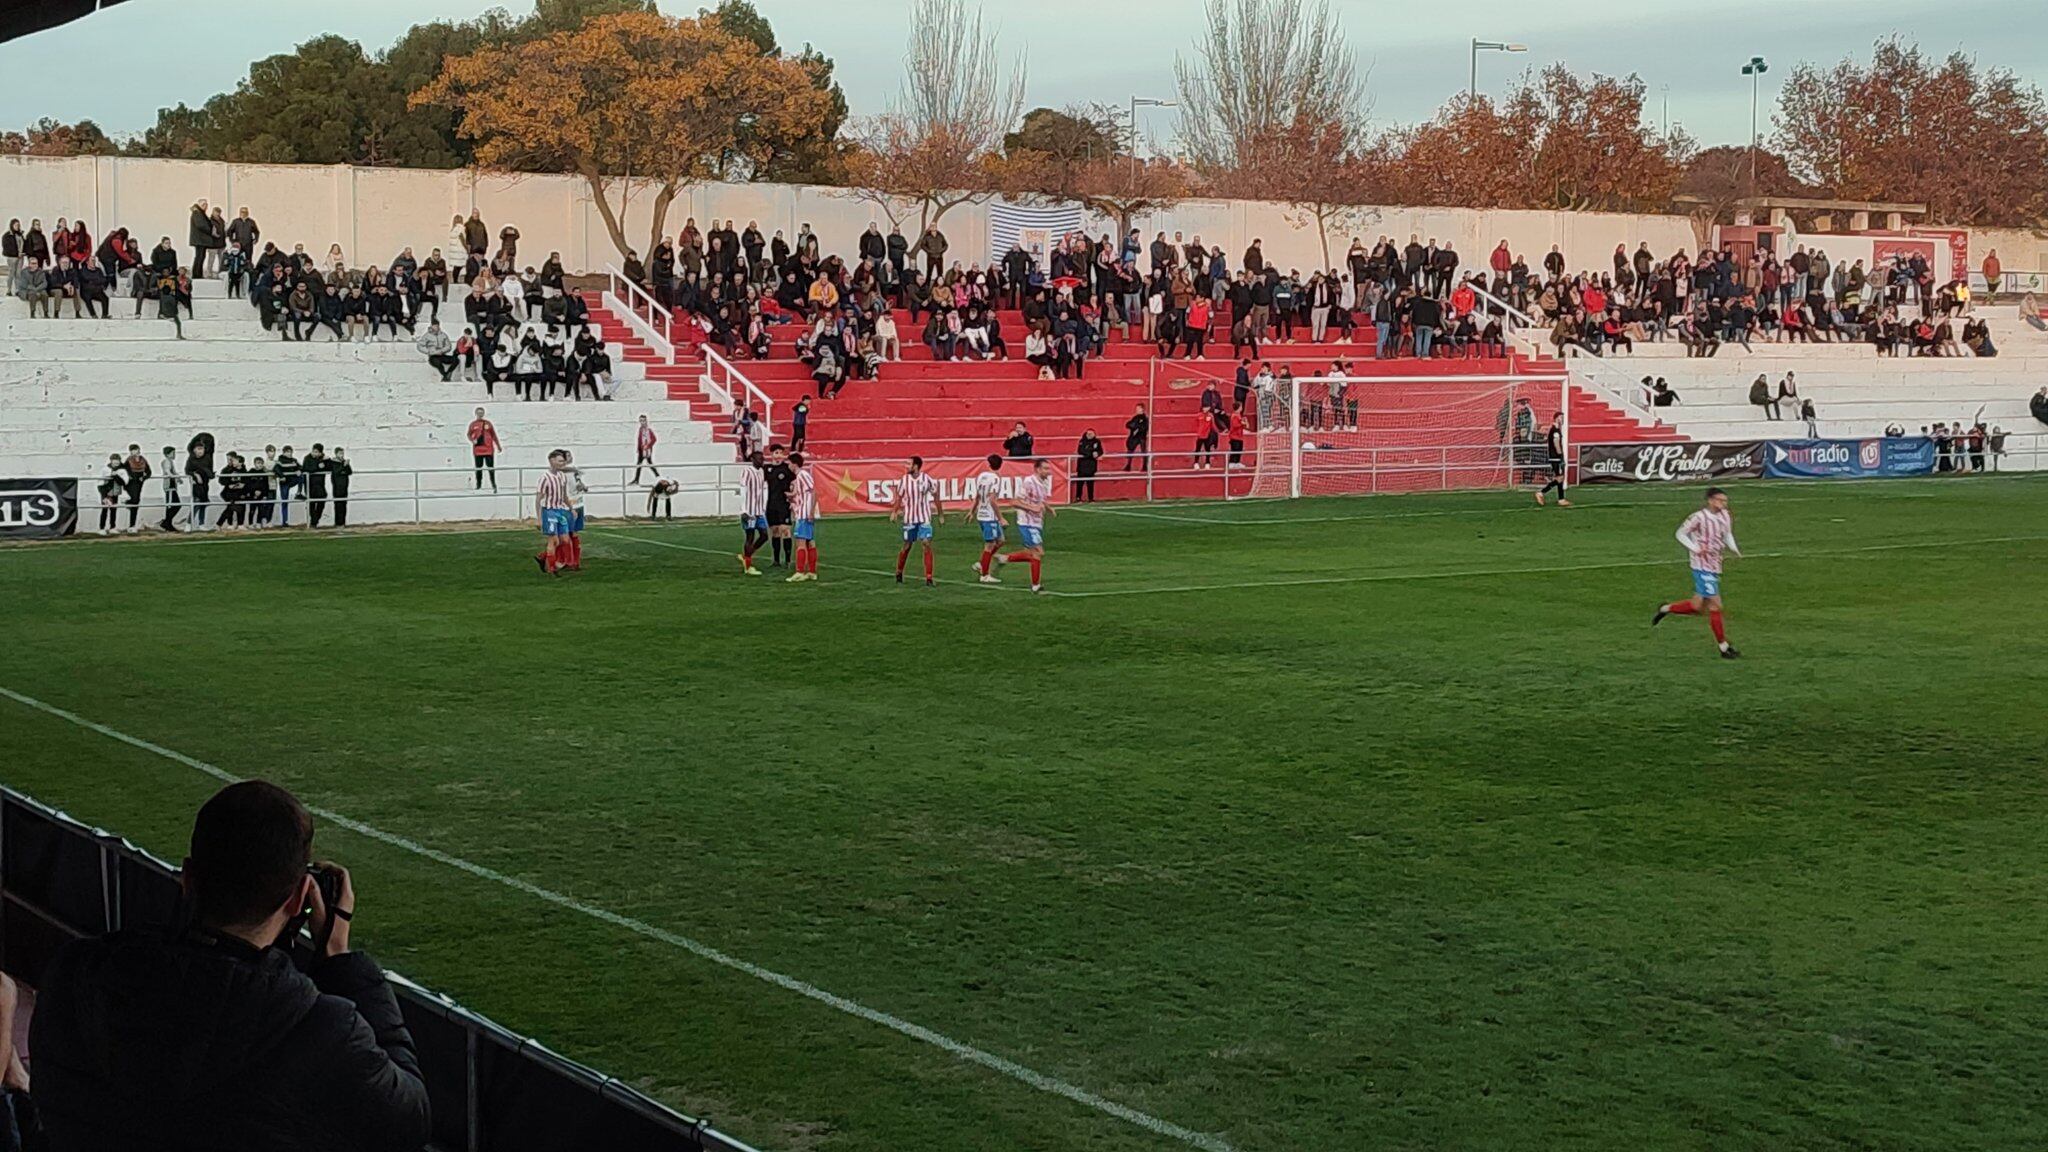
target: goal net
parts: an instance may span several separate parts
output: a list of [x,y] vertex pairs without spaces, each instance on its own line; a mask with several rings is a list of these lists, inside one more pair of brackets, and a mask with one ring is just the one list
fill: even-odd
[[1258,498],[1499,488],[1535,482],[1543,465],[1543,436],[1562,399],[1562,381],[1556,377],[1431,375],[1407,377],[1313,376],[1279,380],[1271,395],[1256,393],[1257,455],[1252,482],[1241,495]]

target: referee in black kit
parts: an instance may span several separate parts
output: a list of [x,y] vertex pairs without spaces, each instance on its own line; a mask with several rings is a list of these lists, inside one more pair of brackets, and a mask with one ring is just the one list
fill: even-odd
[[792,511],[789,497],[796,478],[795,470],[787,461],[787,450],[777,443],[769,448],[769,462],[763,470],[768,488],[766,511],[772,550],[772,567],[782,568],[787,560],[793,562],[794,544],[792,529]]
[[1562,427],[1563,412],[1555,413],[1546,435],[1546,460],[1549,476],[1548,481],[1536,495],[1536,503],[1540,506],[1545,505],[1545,494],[1554,489],[1558,493],[1558,507],[1571,507],[1570,501],[1566,497],[1566,483],[1565,437]]

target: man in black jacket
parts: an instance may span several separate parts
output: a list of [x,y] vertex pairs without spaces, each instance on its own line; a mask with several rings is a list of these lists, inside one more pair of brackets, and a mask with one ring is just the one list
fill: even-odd
[[[187,922],[167,932],[128,931],[67,944],[45,970],[32,1026],[35,1095],[53,1152],[132,1148],[232,1148],[240,1152],[280,1152],[303,1149],[418,1150],[429,1135],[429,1104],[414,1047],[388,982],[369,956],[348,949],[355,898],[346,871],[329,864],[311,873],[312,817],[287,791],[263,781],[247,781],[220,790],[197,814],[183,876]],[[314,946],[302,972],[279,943],[293,941],[302,922],[312,929]]]
[[322,444],[315,443],[301,462],[308,503],[308,515],[310,527],[320,529],[327,508],[328,480],[331,470],[331,462],[326,458]]
[[331,482],[333,498],[334,525],[338,528],[347,527],[348,518],[348,500],[353,468],[346,458],[345,449],[337,445],[327,463],[327,474]]

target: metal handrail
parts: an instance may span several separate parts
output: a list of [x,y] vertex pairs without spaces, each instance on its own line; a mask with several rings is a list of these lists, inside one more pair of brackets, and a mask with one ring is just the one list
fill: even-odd
[[[1651,403],[1649,390],[1636,381],[1627,379],[1617,368],[1596,356],[1565,357],[1560,349],[1557,354],[1572,376],[1582,376],[1608,399],[1619,404],[1627,414],[1642,419],[1659,422]],[[1547,355],[1540,333],[1542,327],[1529,315],[1472,283],[1476,298],[1481,306],[1500,309],[1504,318],[1504,328],[1511,337],[1523,343],[1533,355]],[[1603,377],[1624,376],[1618,384]]]
[[[665,364],[672,365],[676,362],[676,348],[673,336],[673,321],[671,313],[640,285],[629,278],[614,264],[605,265],[608,286],[602,295],[604,303],[618,312],[630,326],[660,354]],[[623,286],[623,296],[618,290]]]
[[773,418],[774,399],[737,368],[731,361],[707,344],[703,349],[705,357],[705,371],[699,380],[706,392],[722,403],[728,416],[734,415],[740,406],[738,397],[745,396],[745,406],[759,412],[764,429],[771,437],[774,433]]

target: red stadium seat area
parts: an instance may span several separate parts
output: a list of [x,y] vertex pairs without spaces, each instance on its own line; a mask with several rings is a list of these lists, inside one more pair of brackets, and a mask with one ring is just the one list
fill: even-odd
[[[1213,382],[1230,404],[1237,365],[1225,340],[1218,355],[1201,360],[1157,360],[1153,344],[1113,336],[1105,354],[1088,361],[1083,378],[1045,380],[1020,356],[1025,323],[1020,312],[1000,312],[1001,330],[1017,359],[936,361],[927,347],[905,333],[901,362],[885,364],[877,381],[853,380],[833,399],[818,399],[808,368],[794,357],[795,324],[779,326],[769,359],[735,361],[737,369],[774,400],[775,435],[786,436],[787,414],[799,397],[811,396],[807,451],[815,458],[847,460],[974,457],[997,451],[1017,420],[1026,422],[1040,455],[1065,461],[1084,431],[1093,428],[1110,452],[1098,490],[1101,499],[1254,494],[1260,451],[1285,451],[1286,433],[1247,437],[1246,467],[1231,475],[1193,469],[1204,385]],[[1357,430],[1308,430],[1304,435],[1324,454],[1304,467],[1344,476],[1345,490],[1397,490],[1506,484],[1504,467],[1444,464],[1446,449],[1493,449],[1486,459],[1497,460],[1503,404],[1525,395],[1546,424],[1566,379],[1561,362],[1524,357],[1373,360],[1371,342],[1312,344],[1267,342],[1265,361],[1303,378],[1324,375],[1344,359],[1360,413]],[[647,364],[647,374],[729,438],[731,416],[704,392],[699,350],[678,348],[689,362],[666,365],[625,321],[592,298],[592,320],[626,359]],[[1570,388],[1573,438],[1581,442],[1670,438],[1670,430],[1647,425],[1582,388]],[[1141,470],[1121,471],[1125,422],[1144,403],[1152,415],[1150,490]],[[1317,385],[1305,385],[1304,399],[1320,399]]]

